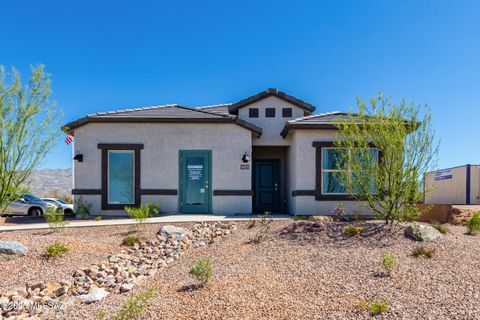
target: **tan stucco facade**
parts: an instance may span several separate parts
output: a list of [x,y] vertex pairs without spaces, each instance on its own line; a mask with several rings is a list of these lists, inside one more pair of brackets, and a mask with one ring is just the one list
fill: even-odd
[[[364,203],[353,201],[317,201],[314,194],[316,187],[316,150],[312,143],[321,141],[330,142],[335,141],[337,130],[309,129],[290,130],[284,138],[280,135],[287,121],[310,114],[310,111],[275,96],[270,96],[238,109],[238,118],[260,127],[262,131],[261,136],[242,126],[235,123],[205,123],[192,121],[173,123],[158,122],[146,123],[133,123],[94,122],[83,124],[75,129],[74,153],[83,154],[84,162],[74,162],[74,178],[73,189],[78,190],[92,189],[97,190],[102,189],[102,151],[98,148],[98,144],[144,144],[141,153],[140,189],[162,189],[179,190],[179,150],[212,150],[212,180],[209,187],[212,193],[211,214],[252,214],[254,198],[253,193],[255,181],[253,175],[255,159],[278,159],[281,164],[281,212],[300,215],[327,214],[340,203],[347,208],[349,214],[370,214]],[[179,196],[179,195],[157,195],[145,194],[141,196],[141,203],[152,201],[161,203],[161,211],[165,213],[179,213]],[[92,214],[113,215],[122,215],[126,213],[122,210],[102,210],[102,196],[98,194],[77,194],[75,198],[80,196],[91,205]],[[237,191],[237,195],[215,195],[215,190]],[[259,108],[258,118],[249,117],[249,108]],[[282,108],[292,108],[292,116],[286,119],[282,113]],[[266,117],[266,108],[275,108],[275,117]],[[241,160],[245,152],[252,159],[246,164]],[[302,189],[302,194],[295,193]]]
[[[178,163],[179,150],[212,150],[212,179],[211,186],[212,190],[218,189],[227,190],[251,190],[251,170],[240,170],[241,159],[244,152],[251,154],[251,147],[252,133],[248,130],[234,124],[152,123],[141,124],[131,123],[91,123],[77,129],[75,133],[75,153],[83,153],[84,161],[80,163],[74,162],[74,189],[101,189],[101,150],[96,146],[100,143],[141,143],[145,145],[141,153],[141,189],[178,189],[179,181]],[[251,196],[214,196],[212,203],[212,213],[219,214],[251,213],[252,206]],[[155,201],[161,201],[161,211],[167,213],[174,213],[178,211],[178,195],[158,196],[142,196],[142,202]],[[108,210],[101,210],[101,195],[81,195],[85,200],[92,204],[91,212],[107,215],[115,215],[124,214],[124,211]]]

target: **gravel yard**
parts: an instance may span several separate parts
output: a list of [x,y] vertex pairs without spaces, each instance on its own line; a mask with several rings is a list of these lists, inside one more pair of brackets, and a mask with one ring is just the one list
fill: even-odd
[[[386,300],[389,304],[389,312],[376,318],[392,319],[480,319],[480,256],[479,237],[465,235],[465,227],[449,226],[451,233],[434,242],[426,244],[426,248],[433,248],[437,251],[432,259],[412,257],[412,251],[420,244],[404,237],[402,227],[384,228],[381,223],[370,222],[363,225],[365,232],[363,236],[347,239],[341,235],[346,223],[327,223],[327,229],[318,232],[281,234],[281,230],[293,222],[276,220],[272,225],[269,239],[259,244],[248,244],[247,240],[259,229],[246,229],[246,223],[240,223],[238,229],[229,236],[207,247],[194,249],[134,291],[155,287],[158,293],[142,318],[148,319],[346,319],[371,318],[368,312],[358,309],[358,302],[364,299]],[[128,295],[112,294],[106,299],[94,305],[81,305],[71,310],[64,318],[70,319],[94,319],[97,310],[103,309],[110,315],[127,300]],[[214,278],[210,287],[194,291],[182,290],[195,282],[187,273],[193,261],[204,257],[211,257],[214,269]],[[392,277],[382,276],[380,257],[386,251],[392,252],[399,261],[399,268]],[[102,236],[95,243],[106,241],[101,246],[105,254],[116,249],[118,244],[114,237]],[[101,252],[90,254],[89,259],[100,258]],[[160,226],[148,226],[152,235]],[[64,262],[70,264],[75,264],[66,258]]]
[[[14,240],[23,243],[28,249],[28,254],[24,257],[12,261],[0,262],[0,287],[4,292],[20,285],[42,281],[50,281],[70,279],[74,271],[83,266],[87,266],[92,263],[105,260],[107,256],[120,250],[122,240],[131,230],[132,226],[110,226],[108,227],[80,228],[69,228],[56,232],[48,230],[39,230],[4,232],[0,232],[0,240]],[[65,257],[47,260],[43,255],[46,245],[53,244],[56,239],[71,248]],[[147,231],[142,231],[142,235],[146,238],[153,238],[159,229],[159,225],[145,225]]]

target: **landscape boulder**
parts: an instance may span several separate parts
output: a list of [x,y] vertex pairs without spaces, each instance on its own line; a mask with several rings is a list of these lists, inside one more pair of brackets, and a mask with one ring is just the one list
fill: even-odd
[[89,293],[85,295],[81,295],[80,298],[81,302],[88,304],[92,303],[97,302],[105,298],[109,295],[109,293],[106,289],[102,288],[91,287]]
[[15,259],[19,257],[24,256],[27,254],[27,248],[21,243],[16,241],[0,240],[0,261],[6,261]]
[[162,227],[159,233],[162,237],[169,238],[167,237],[171,236],[175,237],[178,240],[180,240],[186,236],[188,232],[188,230],[184,228],[171,225],[167,225]]
[[424,241],[430,241],[442,237],[442,235],[439,231],[432,227],[428,225],[417,224],[413,224],[404,229],[404,234],[405,236],[414,240],[423,242]]

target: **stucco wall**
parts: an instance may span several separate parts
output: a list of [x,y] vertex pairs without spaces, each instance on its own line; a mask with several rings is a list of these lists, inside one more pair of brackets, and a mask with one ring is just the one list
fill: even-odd
[[[291,142],[290,153],[289,157],[290,161],[288,166],[290,186],[292,190],[315,190],[316,184],[316,174],[315,155],[316,149],[312,146],[312,142],[317,141],[324,141],[326,142],[335,141],[336,137],[337,131],[333,130],[298,130],[290,133],[289,138]],[[348,209],[348,214],[353,214],[370,215],[371,211],[364,202],[350,201],[316,201],[314,196],[297,196],[291,198],[289,207],[292,214],[303,215],[323,215],[328,214],[337,204],[341,204]]]
[[[245,151],[251,155],[251,145],[252,133],[246,129],[234,124],[164,124],[90,123],[75,130],[75,151],[84,154],[84,161],[74,165],[74,189],[101,189],[101,151],[97,147],[98,143],[144,143],[144,148],[141,152],[141,189],[179,189],[178,178],[179,173],[178,160],[179,150],[212,150],[212,173],[211,190],[219,189],[226,190],[251,190],[251,170],[240,170],[241,158]],[[251,196],[212,196],[212,211],[216,214],[250,213],[252,203]],[[155,201],[160,201],[162,212],[172,213],[178,211],[178,196],[142,196],[142,202]],[[101,211],[101,196],[94,196],[83,196],[83,198],[92,204],[92,212],[108,215],[117,215],[123,211]]]
[[[296,118],[304,116],[305,110],[287,102],[274,96],[269,97],[251,104],[240,109],[238,114],[239,118],[255,124],[262,128],[262,134],[260,138],[254,138],[252,142],[253,145],[264,146],[274,146],[278,145],[283,146],[290,144],[279,135],[285,126],[286,121]],[[249,118],[249,108],[259,108],[259,118]],[[265,117],[265,108],[275,108],[275,118],[269,118]],[[283,118],[282,113],[282,108],[292,108],[292,117],[287,118]]]

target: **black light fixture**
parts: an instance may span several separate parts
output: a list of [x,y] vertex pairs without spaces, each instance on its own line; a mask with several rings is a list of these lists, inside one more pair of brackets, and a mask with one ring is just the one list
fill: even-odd
[[75,160],[79,162],[83,162],[83,154],[78,153],[74,156],[73,160]]
[[242,161],[245,163],[248,163],[250,159],[250,158],[247,153],[246,151],[242,157]]

